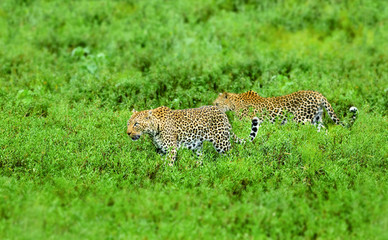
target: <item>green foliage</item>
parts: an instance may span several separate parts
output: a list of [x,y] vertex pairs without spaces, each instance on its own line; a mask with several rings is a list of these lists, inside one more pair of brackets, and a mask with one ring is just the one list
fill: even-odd
[[[388,6],[386,1],[297,1],[212,0],[154,1],[20,1],[2,0],[0,7],[0,239],[48,239],[52,238],[119,239],[135,238],[198,239],[325,238],[386,239],[388,226],[387,172],[388,112],[388,27]],[[254,143],[236,145],[225,155],[218,155],[209,142],[204,145],[203,167],[196,164],[197,158],[188,150],[178,151],[178,164],[172,168],[165,165],[164,157],[158,156],[148,136],[131,143],[125,133],[126,122],[133,108],[137,110],[151,109],[163,105],[176,109],[197,107],[210,104],[222,91],[237,92],[253,90],[265,97],[283,95],[302,89],[319,91],[326,96],[341,119],[346,119],[350,105],[358,107],[360,116],[351,130],[335,126],[325,117],[327,132],[317,133],[313,126],[289,124],[263,124]],[[238,137],[248,137],[251,123],[237,120],[232,113],[227,114]]]

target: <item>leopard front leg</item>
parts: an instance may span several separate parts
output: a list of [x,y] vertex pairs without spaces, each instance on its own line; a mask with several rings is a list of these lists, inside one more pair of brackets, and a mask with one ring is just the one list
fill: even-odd
[[177,151],[177,147],[176,145],[171,147],[170,146],[169,151],[168,158],[169,162],[169,166],[173,166],[176,159]]
[[170,166],[173,166],[176,159],[177,152],[178,148],[178,145],[177,140],[175,136],[168,136],[163,139],[163,149],[166,149],[167,154],[168,153],[167,157]]

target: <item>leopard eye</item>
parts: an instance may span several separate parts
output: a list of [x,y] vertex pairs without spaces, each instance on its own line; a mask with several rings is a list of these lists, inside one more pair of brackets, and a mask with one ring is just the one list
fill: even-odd
[[138,125],[137,121],[134,125],[134,127],[138,126]]

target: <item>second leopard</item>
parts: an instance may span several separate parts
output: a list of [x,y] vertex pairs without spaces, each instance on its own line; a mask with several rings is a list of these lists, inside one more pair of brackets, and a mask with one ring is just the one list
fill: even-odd
[[[239,94],[231,93],[224,93],[220,94],[213,104],[220,108],[223,112],[230,111],[234,111],[241,119],[244,117],[248,117],[252,119],[252,130],[250,136],[252,142],[257,134],[258,128],[265,119],[274,122],[276,118],[281,118],[282,124],[286,123],[287,119],[285,115],[287,112],[293,114],[293,120],[300,123],[306,123],[308,122],[318,126],[318,132],[322,126],[323,108],[327,111],[331,119],[337,124],[345,126],[336,115],[332,107],[328,101],[321,93],[314,91],[300,91],[292,93],[288,95],[276,97],[262,97],[254,91],[247,91],[249,92]],[[351,122],[348,126],[352,125],[356,119],[358,111],[356,107],[351,107],[349,110],[352,114]]]

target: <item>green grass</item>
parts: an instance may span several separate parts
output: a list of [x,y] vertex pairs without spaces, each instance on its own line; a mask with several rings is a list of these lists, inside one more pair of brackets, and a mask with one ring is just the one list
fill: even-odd
[[[22,1],[2,0],[0,7],[0,239],[257,239],[266,238],[349,239],[386,239],[388,230],[387,168],[388,150],[388,4],[384,1],[232,1],[110,1]],[[178,163],[172,168],[165,165],[164,158],[157,154],[149,138],[145,136],[135,143],[124,132],[133,107],[137,110],[151,109],[163,105],[176,109],[188,108],[211,104],[220,91],[240,92],[253,90],[266,97],[283,95],[299,90],[316,90],[325,95],[340,118],[345,120],[349,106],[359,107],[359,117],[351,129],[335,126],[325,117],[327,133],[317,133],[314,126],[263,124],[254,143],[236,145],[225,155],[218,155],[209,142],[204,145],[203,167],[196,166],[197,158],[188,150],[178,151]],[[228,112],[235,133],[240,137],[248,137],[250,122],[241,122]]]

